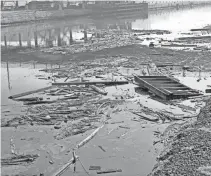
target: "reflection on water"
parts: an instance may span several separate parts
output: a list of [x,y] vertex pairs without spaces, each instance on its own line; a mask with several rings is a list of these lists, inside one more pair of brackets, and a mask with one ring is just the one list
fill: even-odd
[[2,28],[1,37],[1,45],[4,46],[7,44],[9,46],[35,46],[50,47],[55,46],[70,45],[74,42],[83,42],[90,38],[91,34],[87,33],[86,30],[97,29],[156,29],[160,29],[171,30],[172,32],[187,31],[192,28],[199,28],[207,25],[211,23],[209,16],[211,16],[211,7],[200,7],[202,8],[187,9],[151,12],[147,19],[140,19],[139,17],[123,18],[115,18],[111,19],[95,20],[89,18],[77,19],[73,20],[53,21],[42,23],[23,25],[19,26]]
[[157,14],[157,13],[149,15],[149,18],[145,20],[137,19],[133,24],[133,28],[138,29],[146,29],[143,23],[147,23],[148,25],[148,29],[156,29],[169,30],[173,32],[182,32],[180,31],[187,32],[193,28],[200,28],[205,26],[211,24],[211,20],[210,20],[209,16],[211,16],[211,7],[206,7],[193,9],[177,10],[172,10],[167,12],[163,14]]
[[[34,75],[40,75],[39,69],[42,68],[46,68],[46,65],[36,64],[16,64],[12,63],[8,62],[10,63],[2,63],[1,66],[1,99],[2,105],[11,104],[15,102],[13,101],[8,99],[8,97],[14,94],[22,93],[26,91],[34,90],[40,88],[42,88],[46,86],[51,85],[51,80],[47,80],[39,79]],[[49,75],[46,73],[42,73],[42,74],[45,78]]]

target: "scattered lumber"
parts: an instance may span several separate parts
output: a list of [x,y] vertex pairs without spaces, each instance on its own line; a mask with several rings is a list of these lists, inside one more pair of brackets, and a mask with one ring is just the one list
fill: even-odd
[[106,152],[106,150],[101,146],[97,146],[104,152]]
[[1,159],[1,164],[4,165],[17,165],[23,163],[33,162],[38,156],[39,155],[15,155],[15,156],[8,158],[5,159]]
[[[103,129],[104,124],[98,128],[86,138],[77,145],[77,149],[78,149],[83,146],[91,140],[97,133],[102,127]],[[54,172],[53,176],[60,176],[73,164],[74,160],[74,158],[72,158],[72,159],[67,162],[69,163],[67,163],[55,173]]]
[[43,100],[43,98],[41,97],[33,97],[29,98],[25,98],[13,99],[16,101],[36,101]]
[[207,98],[211,97],[211,95],[200,95],[202,96],[198,96],[188,97],[188,99],[192,99],[203,98],[207,97]]
[[48,104],[56,102],[57,101],[31,101],[33,102],[28,102],[24,103],[24,105],[28,105],[41,104]]
[[119,85],[128,84],[128,81],[94,81],[92,82],[60,82],[52,83],[53,87],[55,84],[56,86],[71,85],[93,85],[97,84],[112,85]]
[[156,63],[156,67],[161,67],[174,66],[183,66],[181,64],[167,63]]
[[121,128],[130,129],[130,127],[124,126],[118,126]]
[[85,145],[87,143],[93,138],[94,138],[94,137],[98,132],[101,128],[103,128],[104,125],[103,125],[99,127],[92,133],[86,138],[77,145],[77,147],[78,149]]
[[163,44],[160,46],[167,47],[197,47],[197,45],[185,44]]
[[22,93],[10,96],[10,97],[7,98],[11,99],[17,98],[28,95],[35,93],[41,92],[51,88],[54,86],[50,86],[48,87],[47,87],[35,90]]
[[192,107],[186,105],[180,104],[175,104],[175,106],[177,106],[182,109],[186,109],[190,111],[196,111],[196,109]]
[[124,121],[118,121],[114,122],[109,123],[112,124],[124,123]]
[[211,38],[211,36],[196,36],[194,37],[181,37],[177,39],[181,40],[185,40],[198,39],[206,39]]
[[80,111],[85,111],[85,109],[83,108],[72,108],[74,109],[66,110],[59,110],[53,111],[49,111],[49,114],[69,114],[73,112]]
[[122,172],[122,170],[120,169],[107,169],[109,170],[105,170],[97,171],[97,174],[104,174],[109,173]]
[[205,93],[211,93],[211,89],[207,89],[206,88]]
[[66,164],[55,173],[54,172],[53,176],[60,176],[73,164],[74,158],[71,158]]
[[89,170],[101,170],[101,166],[91,166],[90,165]]
[[156,122],[160,119],[157,118],[151,118],[151,115],[150,117],[145,115],[141,114],[131,111],[131,113],[132,113],[139,116],[144,119],[149,121]]
[[92,88],[92,89],[100,94],[104,95],[108,95],[106,94],[109,93],[104,90],[94,85],[92,85],[88,86]]
[[72,99],[78,99],[79,97],[75,95],[71,96],[67,96],[62,98],[57,99],[59,100],[63,100]]
[[194,29],[189,30],[191,31],[210,31],[211,29],[209,28],[198,28]]

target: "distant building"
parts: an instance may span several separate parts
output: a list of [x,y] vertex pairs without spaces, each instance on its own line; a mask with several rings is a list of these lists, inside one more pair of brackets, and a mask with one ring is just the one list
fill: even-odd
[[27,4],[27,8],[30,10],[47,10],[54,9],[55,8],[53,3],[48,1],[32,1]]

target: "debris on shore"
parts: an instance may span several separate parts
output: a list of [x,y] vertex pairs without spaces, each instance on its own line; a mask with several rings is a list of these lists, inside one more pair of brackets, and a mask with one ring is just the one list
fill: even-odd
[[173,175],[211,175],[210,169],[211,161],[211,149],[210,145],[211,137],[211,125],[210,127],[211,121],[211,100],[209,99],[205,107],[201,109],[200,113],[196,120],[188,123],[186,122],[182,124],[175,125],[171,125],[165,130],[163,138],[165,147],[163,151],[158,158],[158,164],[154,167],[153,171],[149,176]]
[[7,158],[3,158],[1,159],[1,163],[3,166],[8,165],[14,165],[25,164],[35,161],[38,156],[37,154],[33,155],[17,155]]
[[[163,134],[157,131],[152,133],[161,139],[151,141],[152,146],[162,142],[167,149],[162,152],[158,158],[159,163],[163,166],[154,169],[153,173],[159,175],[169,174],[173,164],[166,166],[165,162],[175,161],[177,167],[184,161],[178,156],[174,156],[187,150],[191,152],[198,152],[197,147],[202,149],[205,153],[209,150],[207,145],[204,149],[201,144],[204,144],[205,140],[200,142],[197,137],[203,134],[208,139],[209,130],[207,126],[208,122],[197,120],[199,121],[190,124],[186,123],[195,120],[199,113],[199,109],[204,106],[204,102],[207,98],[209,93],[208,84],[204,92],[201,90],[201,96],[186,97],[171,99],[161,99],[155,92],[144,86],[142,86],[135,81],[135,76],[153,77],[154,89],[158,90],[157,84],[166,84],[166,92],[171,96],[173,91],[179,87],[184,90],[182,93],[191,92],[197,87],[188,90],[181,82],[181,77],[185,78],[187,73],[191,74],[196,84],[200,78],[200,89],[203,77],[198,78],[193,74],[198,74],[199,70],[191,65],[186,67],[190,60],[180,57],[175,63],[171,60],[175,52],[171,51],[162,50],[162,53],[156,51],[156,46],[153,42],[147,52],[142,55],[137,51],[136,56],[104,54],[91,60],[71,60],[63,64],[58,68],[48,68],[40,70],[40,72],[50,73],[48,80],[53,80],[52,85],[47,87],[10,96],[10,100],[25,106],[24,115],[15,116],[3,119],[1,125],[5,130],[21,128],[45,128],[46,134],[51,133],[51,141],[58,143],[65,141],[68,145],[68,150],[70,150],[69,143],[79,149],[95,137],[99,130],[105,126],[103,137],[109,135],[111,136],[117,131],[113,140],[122,140],[138,129],[148,129],[146,125],[153,126],[170,125]],[[105,49],[118,47],[139,42],[136,37],[152,34],[161,35],[170,33],[167,31],[134,31],[130,32],[122,31],[105,31],[100,31],[102,38],[94,37],[86,43],[80,44],[73,44],[71,47],[65,46],[41,49],[42,52],[53,54],[75,54],[83,52],[93,52]],[[17,155],[10,158],[2,159],[2,165],[17,165],[34,162],[38,155]],[[123,172],[123,169],[106,169],[102,166],[94,165],[88,169],[93,170],[98,174],[102,174],[118,172]],[[108,156],[111,149],[104,144],[98,143],[95,146],[100,154]],[[74,159],[70,159],[57,171],[55,175],[59,175],[66,170],[70,165],[74,164]],[[172,43],[171,46],[184,47],[195,47],[195,44],[176,44]],[[76,139],[86,135],[93,131],[80,142],[75,142],[71,143],[72,138]],[[197,166],[198,171],[204,172],[205,162]],[[185,142],[193,142],[190,136],[198,139],[194,141],[195,148]],[[157,79],[163,79],[162,76],[172,78],[159,83]],[[46,162],[52,166],[56,161],[50,159]],[[65,153],[68,155],[67,149],[65,149],[57,155]],[[201,59],[197,58],[193,65],[199,63]],[[169,82],[175,82],[182,84],[173,84],[171,88]],[[151,56],[156,58],[152,61],[151,59],[145,59]],[[163,57],[162,63],[156,56]],[[203,63],[209,66],[210,63],[206,64],[207,60],[203,60]],[[200,130],[196,129],[196,126],[200,126]],[[176,174],[184,171],[175,171]],[[168,44],[163,44],[163,46],[168,46]],[[119,115],[117,119],[113,117]],[[209,79],[207,75],[205,79]],[[207,159],[204,155],[203,159]]]

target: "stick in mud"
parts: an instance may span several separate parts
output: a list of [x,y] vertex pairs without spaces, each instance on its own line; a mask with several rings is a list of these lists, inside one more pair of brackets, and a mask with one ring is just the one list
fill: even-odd
[[118,172],[122,172],[122,170],[120,169],[110,169],[102,171],[97,171],[97,174],[101,174],[110,173]]
[[104,123],[103,125],[99,127],[90,135],[78,144],[77,146],[78,150],[80,148],[90,141],[97,133],[100,129],[104,127]]
[[[97,133],[102,127],[103,129],[104,124],[98,128],[86,138],[77,145],[77,149],[78,149],[83,146],[91,140]],[[72,159],[67,162],[69,163],[67,163],[54,174],[52,175],[55,176],[59,176],[63,174],[61,173],[64,173],[73,163],[74,165],[74,159],[75,161],[74,156]]]
[[95,81],[93,82],[62,82],[52,83],[52,85],[62,86],[65,85],[91,85],[98,84],[113,85],[121,85],[130,83],[127,81]]
[[105,95],[107,95],[107,92],[100,88],[93,85],[88,86],[92,88],[92,89],[100,94]]
[[97,146],[104,152],[106,152],[106,150],[101,146]]

